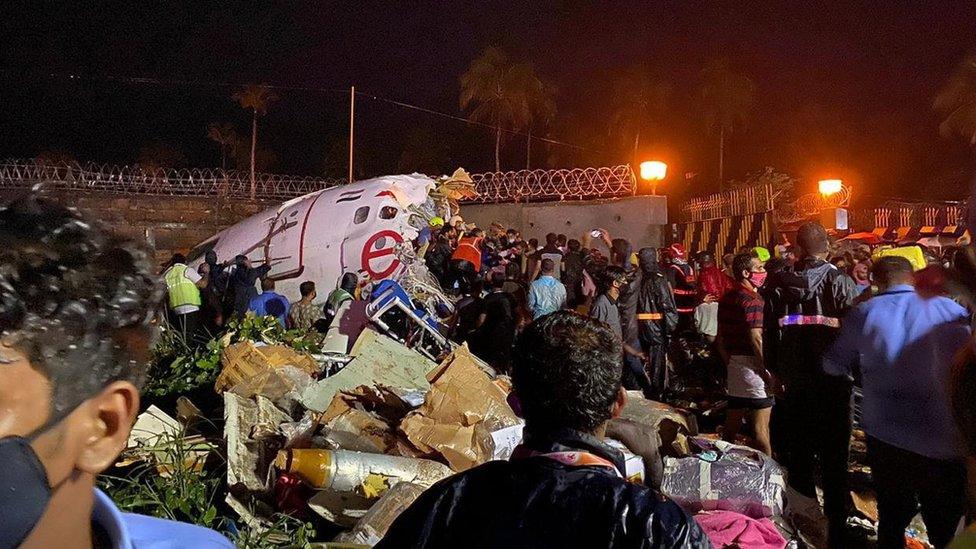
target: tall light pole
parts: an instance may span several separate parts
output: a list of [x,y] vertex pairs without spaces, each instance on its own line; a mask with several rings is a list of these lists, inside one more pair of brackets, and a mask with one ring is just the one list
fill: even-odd
[[348,176],[347,183],[353,183],[354,146],[354,136],[355,114],[355,87],[351,85],[350,94],[350,110],[349,133],[349,143]]
[[640,178],[646,181],[651,182],[652,186],[652,194],[656,196],[657,184],[665,178],[667,173],[667,167],[666,163],[659,161],[645,161],[640,164]]

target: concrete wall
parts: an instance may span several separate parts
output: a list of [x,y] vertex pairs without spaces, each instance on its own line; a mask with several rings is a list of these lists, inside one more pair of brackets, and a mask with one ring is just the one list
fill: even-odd
[[526,203],[522,204],[469,204],[461,206],[461,215],[466,221],[475,223],[480,227],[486,227],[496,221],[507,227],[513,227],[520,230],[525,239],[536,237],[542,242],[546,233],[550,232],[566,234],[570,238],[580,238],[584,232],[597,228],[605,228],[615,237],[627,238],[636,246],[660,246],[667,227],[667,204],[665,196],[638,196],[604,200]]
[[[161,263],[167,260],[175,252],[185,252],[202,241],[223,229],[278,203],[277,201],[257,201],[203,197],[120,196],[107,193],[68,193],[48,192],[43,195],[68,207],[76,207],[93,219],[99,220],[118,233],[155,248],[155,258]],[[0,199],[9,199],[11,195],[0,192]]]

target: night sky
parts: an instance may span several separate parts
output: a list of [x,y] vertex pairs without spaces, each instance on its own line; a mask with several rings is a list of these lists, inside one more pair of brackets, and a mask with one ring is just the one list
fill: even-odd
[[[961,198],[974,156],[962,143],[940,138],[932,98],[965,54],[976,49],[976,2],[690,2],[543,3],[539,2],[304,2],[196,2],[3,2],[0,12],[0,158],[63,154],[84,161],[133,163],[147,146],[180,150],[185,166],[219,166],[219,149],[205,137],[208,123],[231,121],[242,135],[249,131],[249,116],[229,98],[235,89],[226,83],[266,83],[285,87],[258,130],[260,141],[278,157],[270,171],[342,177],[345,169],[348,87],[458,116],[458,78],[473,58],[488,46],[501,46],[516,60],[529,62],[556,91],[556,121],[539,131],[587,150],[533,143],[535,166],[613,164],[630,161],[632,152],[605,139],[614,91],[621,77],[642,67],[650,79],[672,84],[671,120],[646,129],[641,156],[664,158],[672,168],[667,186],[674,197],[713,191],[717,185],[717,137],[704,128],[697,97],[700,69],[722,57],[757,84],[758,102],[745,127],[728,140],[726,174],[733,179],[770,165],[811,182],[824,176],[844,177],[861,195]],[[447,172],[460,165],[477,172],[490,169],[494,158],[490,131],[362,97],[357,100],[357,172],[364,177],[419,167]],[[513,136],[504,143],[502,168],[517,169],[525,166],[525,139]],[[699,174],[689,184],[683,175],[688,172]]]

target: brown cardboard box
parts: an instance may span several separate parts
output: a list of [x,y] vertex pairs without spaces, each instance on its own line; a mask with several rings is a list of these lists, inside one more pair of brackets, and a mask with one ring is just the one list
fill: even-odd
[[465,345],[457,349],[427,376],[432,386],[422,406],[418,410],[407,415],[400,425],[400,430],[414,446],[424,453],[441,454],[454,471],[462,471],[491,459],[493,449],[492,432],[516,425],[521,421],[507,403],[507,393],[492,381],[479,365],[481,361],[471,354]]
[[256,346],[252,341],[244,341],[227,347],[223,350],[221,358],[222,369],[215,383],[215,389],[219,394],[246,380],[250,380],[268,371],[280,368],[284,366],[293,366],[312,376],[319,372],[320,366],[311,356],[296,351],[284,345],[262,346]]

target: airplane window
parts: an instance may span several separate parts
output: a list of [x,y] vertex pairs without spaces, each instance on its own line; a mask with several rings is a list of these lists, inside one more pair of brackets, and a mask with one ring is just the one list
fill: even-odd
[[360,224],[367,220],[370,208],[367,206],[362,206],[355,211],[353,223],[356,224]]
[[387,219],[392,219],[396,216],[397,212],[396,208],[392,206],[386,206],[382,207],[379,215],[380,219],[389,220]]

